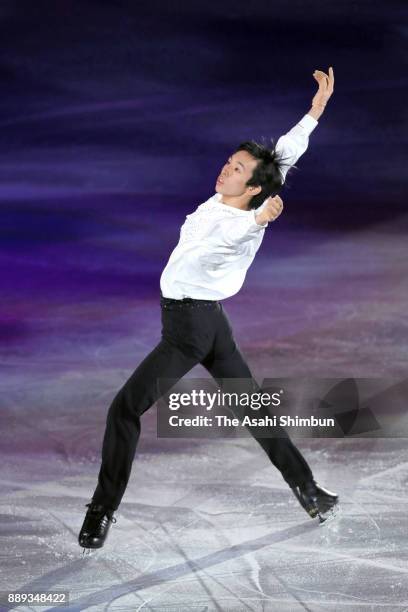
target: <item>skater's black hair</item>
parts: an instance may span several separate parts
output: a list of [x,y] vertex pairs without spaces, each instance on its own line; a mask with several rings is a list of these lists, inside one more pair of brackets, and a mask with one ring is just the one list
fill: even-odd
[[[258,194],[253,196],[248,205],[250,209],[256,209],[270,196],[274,196],[280,191],[283,186],[283,180],[280,171],[280,167],[283,166],[284,158],[277,153],[274,143],[272,138],[272,147],[270,148],[264,144],[261,144],[255,141],[246,141],[241,143],[235,152],[243,150],[247,152],[254,158],[259,161],[253,172],[252,176],[246,183],[247,186],[262,186],[262,191]],[[291,166],[291,168],[296,168],[296,166]]]

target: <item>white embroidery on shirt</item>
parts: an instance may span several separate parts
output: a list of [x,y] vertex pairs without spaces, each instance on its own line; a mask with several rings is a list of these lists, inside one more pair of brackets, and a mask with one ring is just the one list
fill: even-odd
[[231,218],[236,217],[236,212],[227,208],[228,207],[220,209],[220,206],[213,202],[208,201],[196,207],[198,208],[193,213],[186,215],[186,220],[180,230],[180,242],[183,243],[189,240],[198,240],[206,236],[214,225],[226,217]]

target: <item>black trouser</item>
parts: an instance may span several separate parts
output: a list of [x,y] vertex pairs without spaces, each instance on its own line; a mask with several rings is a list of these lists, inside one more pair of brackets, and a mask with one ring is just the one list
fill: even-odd
[[[98,478],[98,484],[92,499],[114,510],[119,506],[128,482],[140,433],[140,416],[147,410],[181,378],[197,364],[202,364],[216,380],[226,378],[254,379],[234,339],[231,325],[221,303],[217,301],[194,300],[190,298],[183,300],[172,300],[161,296],[162,339],[143,360],[114,398],[108,412],[102,450],[102,462]],[[313,477],[308,464],[281,427],[279,437],[256,437],[256,427],[248,428],[290,487],[299,485]],[[156,383],[160,379],[169,379],[169,388],[160,380],[160,386]]]

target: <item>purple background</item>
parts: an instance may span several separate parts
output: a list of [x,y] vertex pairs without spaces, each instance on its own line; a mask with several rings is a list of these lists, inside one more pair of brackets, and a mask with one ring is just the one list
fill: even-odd
[[[285,213],[270,226],[240,294],[225,301],[239,343],[256,377],[285,375],[362,376],[405,373],[405,232],[407,225],[403,147],[406,141],[406,28],[404,3],[322,2],[196,2],[3,2],[1,6],[1,205],[1,325],[4,416],[31,414],[38,426],[38,438],[28,426],[26,441],[9,427],[11,447],[47,450],[41,419],[48,410],[72,416],[82,408],[102,426],[111,397],[160,338],[159,278],[187,213],[214,193],[214,183],[226,156],[245,138],[278,137],[292,127],[309,109],[317,86],[312,71],[334,66],[335,92],[310,139],[310,145],[282,191]],[[206,374],[199,366],[195,376]]]

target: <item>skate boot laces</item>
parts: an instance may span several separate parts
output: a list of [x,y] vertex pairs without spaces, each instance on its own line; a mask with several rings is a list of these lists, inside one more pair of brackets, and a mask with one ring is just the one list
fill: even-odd
[[109,521],[113,522],[111,523],[116,523],[117,521],[113,514],[114,511],[112,511],[100,504],[95,504],[91,502],[85,505],[85,506],[89,508],[88,512],[90,512],[97,517],[101,517],[105,515]]

